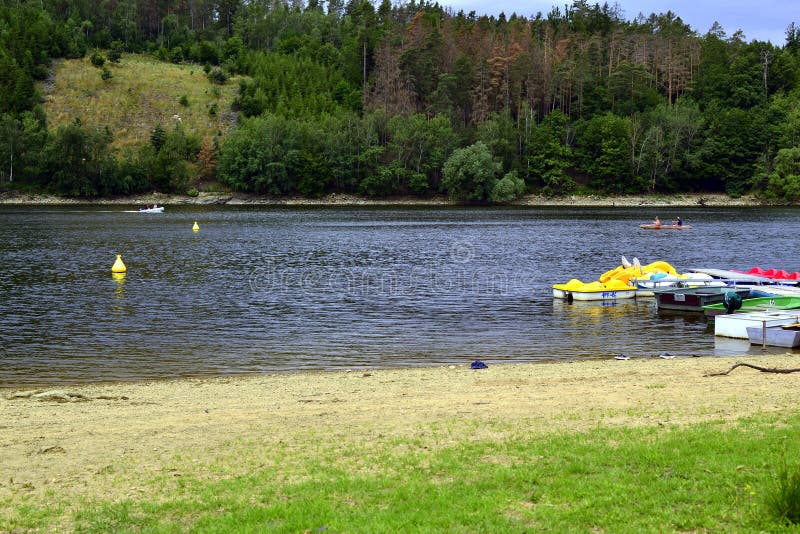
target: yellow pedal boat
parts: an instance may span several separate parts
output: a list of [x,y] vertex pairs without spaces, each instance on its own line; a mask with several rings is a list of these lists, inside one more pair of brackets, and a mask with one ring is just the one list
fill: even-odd
[[612,300],[632,298],[636,296],[637,288],[619,280],[612,279],[604,283],[598,281],[585,283],[577,279],[573,279],[565,284],[557,284],[553,285],[553,297],[559,299],[588,301],[591,300]]

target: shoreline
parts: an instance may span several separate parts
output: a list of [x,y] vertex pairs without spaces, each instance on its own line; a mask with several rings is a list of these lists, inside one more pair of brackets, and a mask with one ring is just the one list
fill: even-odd
[[[173,383],[254,380],[266,377],[277,379],[306,375],[310,377],[354,373],[398,373],[418,371],[422,372],[445,368],[453,369],[460,368],[470,369],[471,362],[466,363],[440,363],[428,365],[405,365],[340,368],[310,368],[262,371],[222,374],[207,373],[203,374],[186,374],[178,376],[161,376],[141,378],[113,378],[83,381],[63,380],[54,379],[46,382],[0,382],[0,400],[21,391],[32,392],[62,391],[101,388],[123,388],[131,386],[151,384],[169,384]],[[487,361],[489,366],[496,367],[524,366],[534,368],[541,366],[558,365],[588,364],[613,360],[610,355],[588,357],[578,357],[571,359],[544,359],[532,361]],[[734,358],[753,358],[752,354],[729,354],[721,356],[711,355],[695,355],[673,356],[666,359],[681,360],[724,360]],[[764,352],[761,356],[772,357],[785,355],[780,347],[770,347],[771,351]],[[644,361],[659,359],[655,356],[632,356],[629,360]],[[69,400],[61,397],[60,402]]]
[[[0,205],[38,206],[43,205],[130,205],[141,206],[147,204],[201,206],[219,205],[242,206],[257,206],[324,207],[341,206],[345,207],[370,206],[446,207],[469,206],[441,196],[425,199],[410,197],[398,197],[379,199],[341,194],[332,194],[316,199],[292,197],[280,198],[234,193],[201,192],[197,196],[160,194],[156,193],[109,198],[70,198],[47,195],[33,195],[7,192],[0,194]],[[752,207],[791,206],[787,204],[769,204],[751,195],[734,198],[721,194],[704,194],[689,193],[673,195],[585,196],[544,197],[536,195],[528,195],[503,206],[518,207],[719,207]]]
[[0,411],[3,431],[0,440],[5,460],[0,463],[0,503],[51,503],[53,491],[66,503],[100,499],[115,500],[160,493],[163,474],[175,471],[187,477],[234,476],[259,467],[266,451],[278,450],[288,455],[390,442],[394,439],[414,439],[431,449],[455,443],[569,432],[585,432],[598,427],[682,426],[711,421],[732,422],[748,416],[769,413],[795,413],[800,374],[762,373],[745,367],[726,376],[708,377],[708,373],[722,372],[739,362],[784,369],[797,367],[797,353],[735,357],[614,360],[490,365],[488,369],[474,370],[464,365],[415,368],[292,373],[96,384],[19,390],[13,388],[0,390]]

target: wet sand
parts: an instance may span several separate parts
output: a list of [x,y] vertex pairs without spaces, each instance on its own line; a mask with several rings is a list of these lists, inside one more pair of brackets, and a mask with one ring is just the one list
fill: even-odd
[[763,412],[796,412],[800,374],[771,374],[738,367],[729,376],[705,377],[706,373],[724,371],[740,360],[767,367],[800,368],[798,354],[718,358],[600,360],[569,363],[492,365],[483,371],[461,366],[341,372],[323,372],[77,386],[32,390],[0,389],[0,502],[42,504],[58,499],[71,504],[84,498],[109,500],[164,495],[163,478],[186,476],[212,480],[247,473],[273,458],[307,457],[342,446],[365,450],[394,438],[419,440],[422,446],[433,448],[477,440],[493,440],[558,432],[582,431],[600,426],[680,425],[711,420],[731,421]]

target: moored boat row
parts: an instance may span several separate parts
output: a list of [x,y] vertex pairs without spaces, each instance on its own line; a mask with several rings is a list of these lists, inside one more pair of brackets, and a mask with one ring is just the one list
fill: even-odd
[[726,287],[726,282],[719,280],[708,274],[696,272],[678,273],[672,265],[665,261],[656,261],[642,266],[636,257],[632,264],[623,256],[620,265],[600,275],[597,281],[585,282],[574,278],[565,283],[552,285],[554,298],[570,300],[613,300],[640,297],[651,297],[672,289]]
[[[630,299],[653,296],[657,309],[681,312],[703,313],[710,322],[714,321],[714,332],[717,336],[751,340],[751,343],[789,347],[800,346],[800,279],[795,279],[794,273],[772,269],[766,272],[772,276],[761,276],[757,267],[746,273],[738,271],[695,267],[680,275],[668,262],[660,261],[643,266],[634,258],[633,265],[623,258],[621,265],[601,275],[597,281],[585,283],[575,278],[566,283],[553,285],[553,298],[570,301]],[[791,329],[786,326],[791,324],[798,332],[796,337]]]

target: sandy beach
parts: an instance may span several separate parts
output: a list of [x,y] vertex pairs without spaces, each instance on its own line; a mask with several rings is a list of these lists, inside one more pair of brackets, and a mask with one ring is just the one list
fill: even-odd
[[555,432],[583,431],[600,426],[677,425],[713,420],[730,421],[760,413],[796,411],[800,374],[766,373],[739,367],[727,376],[708,377],[704,374],[725,371],[738,361],[774,368],[800,368],[797,353],[740,358],[715,358],[599,360],[570,363],[492,365],[486,370],[472,370],[465,366],[359,371],[323,372],[77,386],[30,390],[0,389],[0,502],[37,504],[59,499],[67,503],[101,498],[109,500],[162,495],[164,480],[184,476],[212,479],[244,474],[278,458],[288,459],[346,448],[366,448],[388,443],[395,437],[414,438],[430,449],[465,441],[493,440]]

